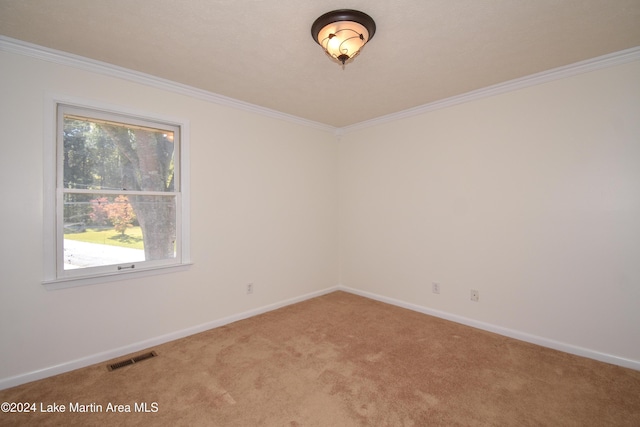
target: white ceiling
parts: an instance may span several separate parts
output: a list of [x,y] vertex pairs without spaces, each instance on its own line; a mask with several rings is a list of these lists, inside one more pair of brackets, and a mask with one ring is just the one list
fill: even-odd
[[[13,38],[117,65],[328,125],[342,127],[440,100],[495,84],[640,45],[640,0],[223,0],[0,0],[0,34]],[[378,27],[375,36],[356,59],[343,70],[326,56],[310,36],[310,26],[322,13],[339,8],[351,8],[363,11],[373,17]]]

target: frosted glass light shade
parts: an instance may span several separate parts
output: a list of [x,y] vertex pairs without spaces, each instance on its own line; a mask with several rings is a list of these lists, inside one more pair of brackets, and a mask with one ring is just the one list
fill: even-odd
[[343,9],[326,13],[316,20],[312,26],[312,36],[317,43],[323,47],[327,55],[344,66],[347,61],[351,61],[354,57],[358,55],[363,46],[373,37],[376,28],[375,23],[371,17],[359,11]]

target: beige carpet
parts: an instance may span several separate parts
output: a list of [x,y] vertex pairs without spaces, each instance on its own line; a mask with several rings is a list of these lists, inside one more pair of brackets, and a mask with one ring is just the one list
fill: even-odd
[[[0,425],[115,425],[308,426],[640,426],[640,372],[551,350],[342,292],[337,292],[153,348],[159,356],[110,372],[104,363],[0,392],[0,402],[36,402],[38,407],[58,403],[66,407],[66,413],[0,413]],[[107,412],[109,405],[129,405],[130,413]],[[71,414],[70,409],[90,409],[103,411]],[[150,412],[134,412],[144,407]]]

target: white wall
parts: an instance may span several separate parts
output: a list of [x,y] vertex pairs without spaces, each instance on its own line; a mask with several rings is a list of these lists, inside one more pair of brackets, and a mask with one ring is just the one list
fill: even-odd
[[[640,366],[640,109],[640,61],[633,62],[346,133],[338,142],[328,130],[230,107],[154,87],[0,50],[0,98],[2,202],[0,208],[3,242],[0,257],[0,388],[96,361],[127,350],[318,293],[340,283],[355,290],[523,336],[539,337],[543,343],[558,343]],[[48,292],[42,285],[43,145],[48,142],[43,122],[51,95],[83,98],[190,121],[191,136],[191,251],[194,264],[187,272]],[[481,291],[478,304],[468,300],[471,288]],[[441,282],[441,295],[431,294],[431,281]],[[255,283],[255,294],[247,296],[243,289],[248,282]]]
[[[114,357],[113,351],[150,340],[325,290],[338,284],[337,237],[337,143],[331,131],[224,106],[165,90],[0,50],[0,105],[2,201],[0,212],[3,245],[0,250],[0,379],[5,387],[37,377],[40,369],[46,374],[55,373],[57,364],[67,367],[97,360],[102,355]],[[44,134],[46,99],[52,95],[83,98],[165,116],[187,119],[190,123],[191,179],[191,253],[194,264],[188,271],[105,284],[50,291],[42,287],[43,197],[43,146],[54,141]],[[246,296],[244,284],[254,282],[254,295]]]
[[[344,286],[482,324],[489,325],[595,353],[640,364],[640,61],[595,71],[347,133],[340,143],[341,282]],[[470,289],[480,290],[480,302],[470,302]],[[441,295],[430,292],[433,280],[441,283]]]

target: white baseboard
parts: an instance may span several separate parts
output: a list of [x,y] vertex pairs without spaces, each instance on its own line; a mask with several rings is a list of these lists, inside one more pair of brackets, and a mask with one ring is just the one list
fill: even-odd
[[408,309],[414,311],[448,320],[465,325],[534,344],[572,354],[640,371],[640,361],[632,360],[557,341],[523,332],[471,319],[453,314],[432,309],[376,294],[340,285],[337,289],[382,302]]
[[576,355],[640,371],[640,361],[631,360],[556,341],[514,330],[413,304],[403,301],[356,289],[340,285],[292,298],[220,319],[111,350],[95,354],[57,365],[0,380],[0,390],[2,390],[106,361],[192,335],[271,311],[316,297],[340,290],[414,311],[495,333],[512,338]]
[[335,286],[323,290],[310,293],[244,312],[181,330],[107,351],[80,358],[53,366],[0,380],[0,390],[2,390],[67,372],[109,360],[192,335],[248,318],[336,291],[339,287]]

